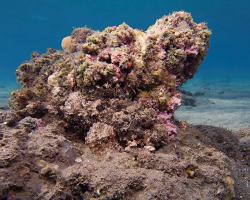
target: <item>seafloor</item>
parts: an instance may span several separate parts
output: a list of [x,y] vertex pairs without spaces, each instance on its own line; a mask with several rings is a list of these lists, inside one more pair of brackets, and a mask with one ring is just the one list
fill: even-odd
[[[228,80],[217,80],[209,81],[193,80],[183,88],[184,105],[176,112],[177,119],[186,121],[190,124],[194,124],[179,133],[175,141],[152,154],[146,151],[118,152],[111,151],[101,157],[90,152],[81,139],[65,133],[56,122],[47,126],[34,129],[34,119],[29,117],[19,122],[15,128],[10,128],[4,125],[4,110],[8,110],[7,102],[9,94],[17,87],[13,84],[0,83],[0,199],[75,199],[128,199],[170,199],[195,199],[199,197],[203,199],[241,199],[248,200],[250,193],[249,189],[250,179],[249,175],[250,119],[250,81],[235,82]],[[220,126],[227,129],[218,128],[214,126]],[[234,130],[232,132],[225,129]]]
[[226,128],[231,130],[248,129],[250,128],[250,80],[233,80],[229,78],[223,79],[214,79],[206,80],[196,79],[192,80],[182,88],[192,93],[190,96],[195,102],[190,105],[192,106],[182,106],[176,113],[176,117],[180,120],[184,120],[191,124],[197,125],[200,124],[205,125],[209,125]]

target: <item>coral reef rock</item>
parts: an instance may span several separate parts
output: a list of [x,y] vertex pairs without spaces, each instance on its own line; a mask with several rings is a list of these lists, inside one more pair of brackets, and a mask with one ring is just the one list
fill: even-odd
[[173,116],[176,109],[181,104],[180,85],[193,76],[207,51],[210,33],[205,24],[195,24],[190,15],[184,12],[178,12],[162,18],[144,32],[131,28],[125,24],[107,28],[100,33],[84,28],[79,28],[62,40],[63,51],[48,50],[43,56],[33,52],[31,61],[21,65],[17,71],[17,77],[21,85],[21,89],[12,93],[10,101],[10,110],[0,111],[0,199],[70,200],[161,200],[172,199],[185,200],[204,199],[208,200],[233,199],[246,199],[250,196],[248,185],[250,180],[247,162],[247,136],[239,140],[229,132],[222,129],[201,126],[191,127],[184,122],[176,122]]
[[178,129],[174,121],[173,113],[181,103],[181,94],[177,91],[182,84],[193,76],[207,52],[210,36],[210,32],[204,23],[196,24],[189,13],[177,12],[169,16],[165,16],[158,20],[144,32],[130,27],[124,24],[107,28],[101,32],[95,31],[85,28],[76,28],[71,35],[64,38],[61,45],[64,51],[58,51],[51,49],[44,55],[33,53],[31,60],[21,65],[17,71],[17,78],[22,86],[20,90],[13,92],[10,102],[10,107],[17,121],[28,116],[41,119],[45,125],[57,119],[63,120],[63,127],[71,134],[76,134],[95,151],[103,152],[105,146],[109,148],[122,149],[133,147],[151,149],[158,149],[175,137]]

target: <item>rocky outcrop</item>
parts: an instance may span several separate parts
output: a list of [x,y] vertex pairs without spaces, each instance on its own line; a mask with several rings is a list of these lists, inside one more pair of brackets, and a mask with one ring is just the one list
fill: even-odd
[[[30,61],[21,65],[17,71],[17,78],[23,87],[12,94],[10,105],[13,113],[18,120],[28,116],[39,118],[45,123],[50,123],[58,119],[62,119],[67,130],[73,134],[77,133],[84,141],[97,149],[103,149],[103,140],[113,141],[108,148],[124,149],[132,144],[139,148],[158,149],[176,136],[177,128],[173,116],[174,112],[181,103],[181,96],[178,90],[181,85],[193,76],[207,52],[210,33],[205,23],[197,24],[192,20],[191,15],[184,12],[176,12],[169,16],[165,16],[158,20],[144,32],[130,27],[124,24],[107,28],[101,32],[91,30],[84,28],[75,29],[71,35],[62,40],[63,51],[57,51],[50,49],[47,54],[41,55],[34,53]],[[104,126],[105,134],[93,130],[98,126]]]
[[17,77],[21,85],[21,89],[12,93],[10,101],[11,111],[0,111],[0,199],[23,199],[52,200],[60,199],[113,200],[158,200],[172,199],[185,200],[202,199],[213,200],[242,198],[246,199],[250,196],[248,187],[249,177],[246,152],[247,138],[237,138],[223,129],[205,126],[190,127],[186,123],[174,121],[174,112],[181,103],[180,86],[194,75],[207,51],[210,33],[205,24],[196,24],[188,13],[178,12],[162,18],[144,32],[132,28],[125,24],[106,28],[102,33],[83,28],[79,28],[62,40],[63,51],[50,50],[44,55],[33,54],[30,61],[21,65],[17,71]]

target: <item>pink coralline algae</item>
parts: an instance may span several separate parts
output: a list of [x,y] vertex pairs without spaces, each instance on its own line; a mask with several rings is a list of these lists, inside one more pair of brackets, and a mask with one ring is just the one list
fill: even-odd
[[22,86],[20,90],[13,92],[10,102],[12,112],[18,120],[28,116],[39,118],[44,123],[50,123],[56,120],[61,120],[67,134],[78,135],[91,149],[100,151],[106,148],[126,149],[126,147],[140,148],[151,147],[158,149],[176,135],[178,129],[174,120],[174,112],[181,104],[181,97],[178,91],[179,87],[194,75],[207,52],[209,44],[210,32],[204,23],[196,24],[189,13],[182,12],[176,12],[158,20],[144,32],[130,27],[124,24],[107,28],[101,32],[83,28],[76,28],[71,35],[64,38],[62,42],[63,51],[58,51],[51,49],[44,55],[33,53],[31,60],[21,65],[17,71],[17,78]]

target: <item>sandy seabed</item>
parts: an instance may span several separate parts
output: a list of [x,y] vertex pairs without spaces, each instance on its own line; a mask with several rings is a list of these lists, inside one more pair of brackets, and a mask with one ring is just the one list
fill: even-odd
[[198,80],[191,80],[189,84],[183,87],[192,93],[196,101],[196,106],[184,106],[180,107],[176,114],[177,119],[186,121],[191,124],[198,125],[198,124],[207,125],[226,128],[231,130],[250,129],[250,81],[245,80],[241,81],[234,81],[225,79],[227,80],[210,80],[206,81]]

